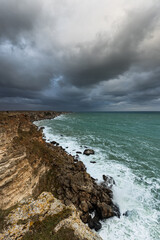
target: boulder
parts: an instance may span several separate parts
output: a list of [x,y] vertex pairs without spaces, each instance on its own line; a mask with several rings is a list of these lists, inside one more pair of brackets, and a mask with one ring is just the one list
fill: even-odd
[[113,178],[113,177],[105,175],[102,175],[103,181],[104,179],[104,183],[108,188],[112,188],[113,186],[114,184],[115,186],[115,182]]
[[92,155],[95,154],[94,150],[92,149],[85,149],[83,153],[83,154],[88,156],[92,154]]
[[122,216],[126,216],[127,217],[133,214],[135,212],[132,210],[128,210],[122,214],[124,215]]
[[58,146],[60,144],[56,142],[57,141],[52,141],[51,144]]
[[82,152],[78,151],[77,150],[76,154],[82,154]]
[[100,222],[99,223],[99,219],[96,215],[94,218],[90,218],[88,221],[88,225],[91,229],[95,229],[96,231],[100,230],[102,226]]
[[101,219],[109,218],[115,216],[115,214],[112,207],[109,205],[108,205],[104,202],[100,203],[98,205],[97,214],[98,212],[98,217]]
[[79,207],[83,212],[88,212],[89,208],[88,209],[88,205],[86,201],[82,201]]

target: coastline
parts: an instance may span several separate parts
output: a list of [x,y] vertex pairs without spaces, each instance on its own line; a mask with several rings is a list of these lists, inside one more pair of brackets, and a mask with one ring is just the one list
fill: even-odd
[[[4,145],[12,154],[19,155],[23,155],[18,158],[18,164],[25,161],[29,163],[30,171],[30,176],[26,176],[27,171],[21,172],[21,185],[24,190],[23,180],[28,181],[28,185],[24,187],[29,191],[25,191],[25,195],[22,189],[21,190],[17,189],[19,198],[16,197],[13,202],[7,201],[11,204],[7,205],[5,194],[5,187],[7,192],[11,184],[13,188],[14,178],[9,182],[10,179],[8,178],[8,183],[1,187],[3,193],[2,198],[6,200],[1,202],[1,208],[7,208],[12,206],[17,202],[30,195],[34,196],[36,198],[44,191],[51,192],[54,196],[62,201],[66,205],[74,204],[80,213],[81,220],[85,223],[89,222],[91,218],[91,213],[95,212],[96,220],[95,218],[96,224],[99,224],[99,220],[114,216],[120,214],[117,208],[112,201],[112,191],[104,186],[99,186],[91,176],[86,171],[84,164],[80,161],[75,160],[73,156],[67,154],[62,147],[53,145],[55,144],[45,142],[42,137],[42,129],[38,130],[36,126],[31,122],[44,119],[51,119],[64,113],[50,112],[6,112],[1,114],[1,128],[6,130],[1,132],[3,141],[1,139],[1,146],[3,146],[3,154],[4,152]],[[2,155],[3,162],[8,164],[9,159],[5,159]],[[11,199],[11,195],[7,194]],[[12,161],[15,160],[15,155]],[[18,179],[18,174],[15,178]],[[3,138],[5,134],[5,141]],[[16,170],[16,164],[14,166]],[[3,181],[5,177],[9,176],[4,176]],[[24,175],[24,180],[22,177]]]

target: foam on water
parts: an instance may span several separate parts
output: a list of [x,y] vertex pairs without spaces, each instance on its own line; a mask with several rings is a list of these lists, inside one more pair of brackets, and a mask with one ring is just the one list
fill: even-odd
[[[99,182],[102,181],[102,174],[108,175],[113,177],[116,183],[117,184],[113,186],[114,200],[118,205],[122,214],[120,220],[116,217],[107,220],[102,222],[102,228],[99,232],[100,236],[105,240],[160,240],[160,230],[159,226],[160,222],[160,217],[159,212],[155,207],[160,203],[155,201],[153,194],[152,195],[153,188],[160,189],[160,183],[153,178],[148,179],[143,177],[136,176],[127,166],[112,159],[111,161],[109,158],[111,152],[105,151],[99,147],[94,146],[95,156],[86,156],[82,154],[79,154],[79,159],[84,162],[84,163],[87,168],[87,172]],[[38,126],[43,126],[45,127],[43,131],[45,138],[47,142],[53,141],[57,141],[67,152],[73,155],[76,155],[76,151],[84,151],[85,147],[81,145],[78,138],[73,136],[66,136],[56,132],[53,129],[51,125],[50,127],[47,120],[39,121],[34,123]],[[58,120],[65,121],[65,116],[61,115],[62,116],[58,116]],[[126,154],[122,154],[122,158],[130,158]],[[91,159],[97,162],[94,164],[90,163]],[[127,210],[128,217],[123,215]],[[92,138],[94,136],[90,135],[88,138]],[[86,146],[92,148],[93,146]],[[117,154],[115,153],[115,159]],[[131,162],[131,159],[127,160]],[[114,142],[111,144],[115,144]]]

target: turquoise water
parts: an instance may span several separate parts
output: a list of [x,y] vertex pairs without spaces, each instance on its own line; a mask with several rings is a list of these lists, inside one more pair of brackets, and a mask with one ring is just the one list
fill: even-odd
[[[129,240],[127,239],[140,240],[160,240],[160,113],[74,113],[60,116],[52,120],[44,120],[35,123],[39,126],[45,126],[44,133],[47,141],[55,140],[61,144],[68,152],[74,155],[76,151],[83,151],[86,146],[95,149],[95,155],[88,157],[80,154],[79,157],[85,164],[88,172],[100,182],[103,174],[112,176],[115,180],[116,184],[113,189],[114,195],[114,201],[119,205],[122,215],[120,219],[114,218],[105,221],[102,228],[99,233],[104,240],[116,239]],[[123,216],[124,211],[129,211],[129,217]],[[94,164],[90,163],[91,159],[97,162]]]

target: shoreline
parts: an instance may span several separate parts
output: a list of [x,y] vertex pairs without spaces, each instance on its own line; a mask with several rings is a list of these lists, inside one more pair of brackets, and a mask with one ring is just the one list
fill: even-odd
[[[9,136],[14,142],[11,149],[15,151],[21,147],[25,148],[26,154],[25,159],[27,156],[30,162],[30,166],[33,170],[30,177],[30,181],[36,176],[38,182],[33,182],[30,190],[25,195],[33,195],[36,197],[42,192],[46,190],[50,192],[56,197],[62,201],[65,205],[74,204],[80,213],[81,220],[85,223],[90,223],[91,228],[100,228],[99,220],[114,216],[119,214],[118,208],[113,204],[112,197],[112,191],[104,186],[99,186],[91,176],[86,171],[84,164],[80,161],[75,161],[74,157],[66,153],[62,147],[53,145],[53,144],[45,142],[42,137],[42,128],[38,131],[37,127],[32,123],[35,121],[45,119],[51,119],[65,112],[58,113],[56,112],[23,112],[10,112],[0,113],[6,125],[8,120],[9,133],[13,136]],[[91,213],[95,212],[95,218],[92,220]],[[30,159],[36,158],[37,163],[35,163]],[[14,131],[13,135],[11,134],[12,130],[14,121]],[[25,197],[21,191],[22,199]],[[16,121],[19,125],[15,127]],[[31,138],[35,140],[30,143]],[[23,181],[21,181],[22,187],[23,185]]]

